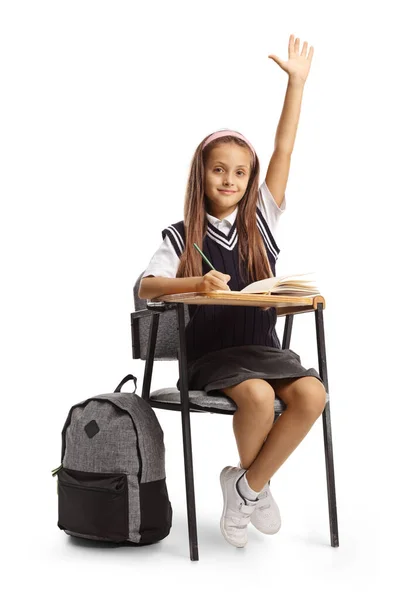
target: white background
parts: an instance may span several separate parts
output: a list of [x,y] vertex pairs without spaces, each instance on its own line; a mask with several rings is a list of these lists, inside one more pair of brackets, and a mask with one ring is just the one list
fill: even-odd
[[[399,418],[397,281],[398,245],[398,49],[394,3],[222,1],[183,2],[17,1],[1,2],[0,23],[1,212],[2,482],[2,547],[7,552],[2,587],[10,583],[8,596],[76,598],[168,594],[199,598],[211,593],[249,597],[336,597],[339,592],[365,598],[381,587],[391,586],[384,598],[396,597],[395,573],[389,568],[396,551],[397,505],[391,489],[399,451],[390,444]],[[229,545],[218,530],[222,499],[218,475],[224,466],[238,464],[231,417],[199,413],[191,415],[200,562],[189,561],[180,414],[155,409],[165,435],[167,486],[174,512],[171,534],[160,543],[143,548],[104,549],[75,542],[57,528],[56,482],[49,472],[60,464],[61,430],[71,405],[97,394],[111,392],[128,372],[138,376],[140,394],[144,364],[131,358],[130,314],[133,310],[132,286],[161,242],[161,229],[183,218],[183,198],[193,152],[203,137],[224,126],[240,131],[255,145],[265,177],[287,86],[287,75],[267,54],[275,54],[286,61],[290,33],[314,46],[314,57],[305,89],[287,189],[287,209],[279,224],[277,275],[315,271],[326,302],[324,317],[332,425],[340,547],[331,548],[321,419],[272,479],[272,490],[282,513],[282,528],[276,536],[265,536],[250,526],[248,547],[240,550]],[[295,317],[291,345],[306,367],[318,368],[314,316],[310,314]],[[153,388],[175,385],[178,376],[177,363],[156,363]],[[277,331],[281,339],[285,319],[278,319]]]

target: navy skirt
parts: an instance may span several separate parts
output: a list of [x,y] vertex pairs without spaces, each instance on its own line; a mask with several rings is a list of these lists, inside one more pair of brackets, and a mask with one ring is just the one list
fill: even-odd
[[[211,352],[188,364],[188,384],[189,390],[203,390],[207,392],[218,390],[237,384],[249,379],[257,378],[265,380],[287,378],[296,378],[308,376],[313,376],[323,382],[316,369],[312,368],[306,369],[301,363],[300,356],[290,349],[281,349],[269,346],[255,345],[246,345],[226,348]],[[178,379],[177,386],[180,389]]]

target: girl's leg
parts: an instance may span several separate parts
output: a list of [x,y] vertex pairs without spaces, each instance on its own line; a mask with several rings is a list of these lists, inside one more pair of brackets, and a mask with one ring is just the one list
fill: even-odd
[[315,377],[306,376],[302,378],[270,381],[277,394],[285,403],[287,407],[274,424],[264,444],[246,474],[249,485],[255,491],[260,491],[304,438],[325,408],[326,392],[324,385]]
[[272,386],[264,380],[260,379],[251,379],[230,387],[221,390],[235,401],[237,408],[233,417],[233,427],[241,463],[244,468],[248,469],[258,454],[273,424],[274,416],[274,408],[275,392]]

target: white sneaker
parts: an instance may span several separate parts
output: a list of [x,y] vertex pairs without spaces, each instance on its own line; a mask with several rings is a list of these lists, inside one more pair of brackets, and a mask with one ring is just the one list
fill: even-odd
[[[256,509],[252,512],[250,520],[253,525],[261,532],[265,534],[274,534],[278,532],[281,526],[281,518],[278,506],[271,493],[269,483],[263,491],[258,494],[258,499],[256,502]],[[238,466],[242,471],[240,461]]]
[[257,502],[253,502],[244,498],[240,493],[236,482],[242,477],[247,470],[236,467],[227,466],[221,471],[220,480],[223,495],[224,503],[222,515],[220,521],[220,526],[221,532],[226,540],[231,544],[237,547],[244,547],[247,543],[247,527],[250,521],[250,518],[255,509]]
[[271,493],[269,484],[266,489],[258,495],[259,499],[257,503],[256,509],[251,516],[251,523],[260,531],[265,534],[274,534],[278,532],[281,526],[281,518],[279,509]]

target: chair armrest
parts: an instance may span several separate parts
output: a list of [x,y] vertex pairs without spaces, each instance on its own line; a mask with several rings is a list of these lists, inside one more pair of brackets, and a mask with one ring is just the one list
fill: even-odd
[[175,302],[169,302],[159,301],[147,300],[147,309],[152,312],[164,312],[170,310],[174,310],[176,307],[177,303]]
[[147,301],[147,308],[138,310],[131,313],[131,322],[134,319],[138,319],[143,317],[147,317],[151,316],[155,312],[163,312],[174,309],[176,307],[176,303],[166,303],[162,301],[161,302],[157,302]]

